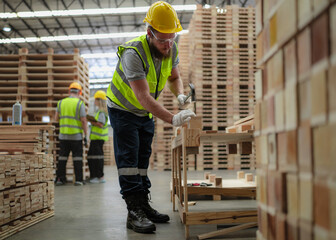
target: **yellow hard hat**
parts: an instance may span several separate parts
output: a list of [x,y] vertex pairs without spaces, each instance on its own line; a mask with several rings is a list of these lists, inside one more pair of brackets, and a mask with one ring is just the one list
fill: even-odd
[[178,32],[182,30],[182,27],[178,18],[177,14],[175,10],[169,3],[163,1],[160,1],[153,3],[149,9],[145,18],[144,21],[145,22],[149,23],[154,29],[162,33],[174,33]]
[[76,82],[74,82],[70,84],[69,89],[76,89],[80,90],[80,96],[82,93],[82,88],[80,84]]
[[104,91],[100,90],[98,90],[94,95],[95,100],[97,98],[105,100],[108,99],[106,97],[106,93]]

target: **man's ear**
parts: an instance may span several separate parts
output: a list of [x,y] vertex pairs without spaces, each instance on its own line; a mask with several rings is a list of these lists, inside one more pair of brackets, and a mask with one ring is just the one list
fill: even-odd
[[151,32],[149,28],[147,28],[147,35],[151,37],[153,37]]

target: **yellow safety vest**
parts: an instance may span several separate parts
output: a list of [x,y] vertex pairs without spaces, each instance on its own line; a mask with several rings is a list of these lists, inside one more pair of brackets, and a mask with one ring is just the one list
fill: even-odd
[[59,120],[60,132],[62,134],[74,134],[83,133],[82,124],[80,120],[80,109],[82,104],[84,104],[80,99],[76,98],[72,98],[68,97],[59,101],[57,105],[60,121]]
[[163,90],[168,79],[171,74],[172,67],[173,63],[171,58],[164,59],[162,60],[160,76],[157,76],[155,68],[147,40],[145,35],[141,36],[129,41],[124,45],[119,46],[117,54],[118,54],[119,60],[111,82],[107,90],[107,97],[116,104],[125,109],[140,115],[149,115],[148,111],[144,109],[137,99],[123,71],[123,70],[120,58],[125,49],[133,49],[137,52],[143,63],[146,75],[146,79],[149,86],[150,94],[153,98],[157,100],[160,94]]
[[91,130],[90,136],[90,140],[101,140],[108,141],[108,120],[107,116],[104,112],[100,111],[99,110],[95,116],[95,118],[98,122],[98,120],[100,113],[104,113],[105,119],[105,123],[103,127],[101,128],[97,126],[92,125]]

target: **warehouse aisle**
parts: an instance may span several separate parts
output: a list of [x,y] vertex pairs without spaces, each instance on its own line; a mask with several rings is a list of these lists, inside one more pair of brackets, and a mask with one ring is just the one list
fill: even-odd
[[[152,206],[170,215],[171,219],[170,223],[162,224],[156,224],[157,228],[156,233],[152,234],[139,234],[126,229],[126,206],[119,193],[119,186],[117,180],[117,172],[115,167],[107,166],[105,170],[107,183],[103,184],[87,184],[82,187],[76,187],[71,184],[55,188],[55,216],[33,226],[7,239],[10,240],[124,240],[128,239],[137,240],[180,240],[184,239],[184,226],[181,224],[178,213],[172,211],[172,205],[170,201],[169,185],[171,174],[170,172],[165,172],[149,171],[149,175],[152,181]],[[229,235],[224,238],[217,239],[255,239],[256,228]],[[216,226],[212,225],[194,226],[190,228],[192,236],[210,231],[216,230]],[[190,172],[190,176],[200,179],[203,177],[203,172]],[[255,201],[249,200],[242,200],[248,205],[255,207]],[[235,173],[230,171],[231,175]]]

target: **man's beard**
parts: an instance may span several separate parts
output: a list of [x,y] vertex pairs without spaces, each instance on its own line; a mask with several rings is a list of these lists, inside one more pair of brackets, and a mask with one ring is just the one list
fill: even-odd
[[161,60],[166,59],[171,57],[172,53],[172,49],[171,49],[165,54],[161,53],[157,47],[151,42],[149,42],[149,47],[151,52],[154,57]]

